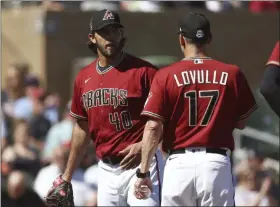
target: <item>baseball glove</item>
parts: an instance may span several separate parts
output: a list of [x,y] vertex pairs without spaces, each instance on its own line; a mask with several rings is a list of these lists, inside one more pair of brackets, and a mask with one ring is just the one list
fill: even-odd
[[46,202],[47,206],[52,207],[74,207],[72,184],[62,179],[62,178],[61,174],[53,183],[53,185],[49,191],[46,198]]

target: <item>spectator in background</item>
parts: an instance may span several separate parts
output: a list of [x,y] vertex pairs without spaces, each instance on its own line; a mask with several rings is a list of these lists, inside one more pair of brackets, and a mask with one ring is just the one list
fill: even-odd
[[258,180],[259,182],[260,178],[258,175],[258,171],[254,168],[252,168],[246,161],[241,163],[236,167],[236,173],[238,182],[236,187],[235,194],[235,202],[236,206],[269,206],[268,193],[270,189],[271,183],[271,179],[268,177],[262,180],[261,186],[259,189]]
[[151,12],[155,13],[163,11],[163,9],[161,5],[161,2],[147,1],[122,1],[121,0],[120,5],[121,10],[125,11],[134,12]]
[[4,92],[5,94],[6,92],[6,102],[3,103],[3,110],[6,115],[10,118],[23,119],[27,120],[31,117],[33,109],[32,101],[26,96],[25,85],[25,78],[27,74],[29,69],[28,65],[24,64],[13,64],[8,68],[6,76],[6,88]]
[[46,118],[50,121],[52,125],[58,123],[59,119],[59,114],[60,100],[60,96],[56,93],[51,93],[53,94],[49,94],[45,99],[45,103],[44,101],[45,106],[45,110],[44,114]]
[[81,11],[98,11],[103,9],[106,8],[109,10],[115,11],[119,9],[119,2],[117,1],[92,1],[86,0],[81,2],[80,7]]
[[95,151],[92,146],[89,146],[88,148],[88,152],[86,155],[84,160],[88,160],[87,162],[88,164],[90,159],[90,165],[88,165],[86,170],[85,171],[84,176],[84,180],[87,185],[88,186],[89,186],[93,193],[90,200],[88,201],[87,205],[92,206],[97,206],[97,199],[98,181],[98,166],[97,162],[98,162],[95,152]]
[[13,144],[6,147],[3,151],[2,158],[2,162],[8,164],[10,168],[15,169],[22,170],[28,172],[32,175],[35,176],[40,168],[39,153],[35,148],[33,148],[30,142],[30,138],[28,133],[29,129],[28,123],[24,120],[18,120],[15,127],[13,135],[13,139],[14,143]]
[[240,1],[205,1],[205,5],[207,10],[213,12],[220,12],[227,11],[235,9],[238,9],[242,7],[243,5],[244,4]]
[[72,131],[75,121],[70,115],[69,113],[70,111],[71,101],[69,101],[66,108],[65,112],[64,112],[62,121],[57,124],[53,125],[48,132],[46,139],[45,144],[42,155],[43,159],[47,161],[48,160],[50,159],[55,148],[59,147],[62,143],[69,142],[71,139]]
[[2,112],[2,108],[1,110],[0,118],[1,128],[0,130],[1,134],[0,133],[1,138],[0,136],[1,142],[1,151],[6,147],[7,143],[7,130],[5,120],[3,115],[5,115]]
[[47,10],[51,11],[58,12],[66,10],[79,10],[79,9],[81,2],[82,1],[57,1],[43,0],[40,2],[42,7]]
[[[64,172],[66,165],[69,153],[69,143],[63,144],[59,146],[52,152],[53,158],[50,165],[45,167],[40,170],[34,182],[34,189],[42,199],[47,195],[49,189],[51,188],[53,180],[57,177]],[[84,173],[79,167],[74,173],[72,182],[73,188],[74,202],[76,206],[83,206],[87,204],[91,199],[94,194],[94,192],[88,187],[84,181]]]
[[40,82],[37,76],[30,74],[28,74],[25,79],[26,91],[27,96],[31,99],[38,99],[38,95],[39,97],[42,93],[43,94],[47,97],[44,98],[45,109],[44,107],[44,116],[53,124],[57,123],[59,119],[59,115],[58,108],[60,104],[60,98],[58,94],[48,94],[47,96],[43,88],[40,87]]
[[84,179],[86,183],[92,190],[93,191],[95,192],[96,196],[97,196],[98,177],[98,166],[96,162],[95,164],[94,164],[88,168],[85,172]]
[[32,74],[27,74],[25,77],[25,85],[26,89],[25,87],[26,94],[29,98],[33,98],[33,93],[35,92],[32,92],[40,87],[40,82],[37,76]]
[[[172,7],[178,8],[185,7],[189,7],[193,9],[204,9],[205,7],[205,1],[173,1],[171,4],[171,5],[169,4],[170,7],[172,5]],[[165,4],[167,3],[163,2],[161,2]]]
[[45,139],[48,132],[51,126],[51,124],[49,120],[45,118],[44,112],[45,108],[44,102],[46,97],[46,95],[43,89],[39,88],[33,90],[33,114],[30,120],[30,135],[32,143],[40,152],[43,148],[45,143]]
[[254,13],[269,12],[275,12],[279,11],[280,7],[280,2],[276,1],[250,1],[249,4],[249,11]]
[[28,188],[27,182],[25,177],[23,173],[19,171],[14,171],[9,175],[7,185],[7,191],[3,189],[2,188],[1,197],[1,205],[5,207],[29,207],[33,206],[40,207],[44,207],[46,206],[42,200],[40,198],[32,189]]
[[[92,150],[92,146],[89,146],[88,152],[92,152],[87,154],[91,154],[89,155],[89,158],[91,158],[91,162],[90,167],[89,165],[85,171],[84,178],[84,179],[87,184],[96,192],[97,192],[98,172],[98,161],[95,154],[95,150],[93,153]],[[94,155],[92,156],[90,156],[90,155]]]

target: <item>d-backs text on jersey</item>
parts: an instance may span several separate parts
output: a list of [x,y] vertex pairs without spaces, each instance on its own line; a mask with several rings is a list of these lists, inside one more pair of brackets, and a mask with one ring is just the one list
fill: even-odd
[[106,106],[113,106],[115,109],[119,106],[128,106],[128,102],[127,97],[128,91],[124,89],[112,88],[100,88],[95,90],[91,90],[83,94],[82,98],[85,109],[87,110],[93,107]]

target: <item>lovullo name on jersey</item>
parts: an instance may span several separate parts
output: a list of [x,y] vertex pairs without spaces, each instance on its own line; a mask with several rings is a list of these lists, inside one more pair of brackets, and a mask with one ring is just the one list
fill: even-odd
[[112,107],[116,108],[119,106],[128,106],[128,102],[127,97],[128,91],[124,89],[112,88],[100,88],[95,90],[91,90],[83,94],[82,97],[83,104],[86,110],[87,110],[93,107],[104,106],[114,106]]
[[226,85],[227,83],[228,77],[228,73],[226,72],[222,72],[219,74],[215,69],[213,72],[206,70],[189,70],[191,71],[187,71],[181,72],[181,74],[177,76],[178,75],[174,74],[174,78],[178,87],[180,87],[184,85],[197,84],[217,84]]

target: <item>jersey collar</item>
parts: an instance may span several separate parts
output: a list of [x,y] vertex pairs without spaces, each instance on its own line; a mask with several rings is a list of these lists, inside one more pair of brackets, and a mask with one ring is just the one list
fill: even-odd
[[104,74],[108,72],[113,68],[120,64],[124,59],[126,55],[126,53],[122,51],[121,52],[121,56],[120,54],[119,59],[117,59],[115,63],[107,68],[107,69],[103,71],[99,70],[99,59],[97,60],[96,65],[96,70],[98,73],[99,74]]
[[210,60],[213,58],[207,57],[186,57],[182,59],[182,61],[185,60],[190,60],[201,59],[206,60]]

